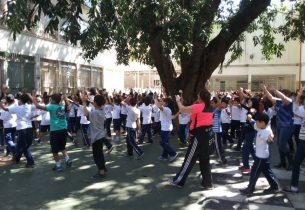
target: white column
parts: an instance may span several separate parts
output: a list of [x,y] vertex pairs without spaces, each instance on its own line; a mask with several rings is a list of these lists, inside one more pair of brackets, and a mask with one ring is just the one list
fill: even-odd
[[36,88],[37,93],[41,94],[41,73],[40,68],[41,70],[40,63],[40,55],[35,55],[35,61],[34,74],[35,82],[34,80],[35,86],[35,90]]
[[250,91],[252,87],[251,86],[252,80],[252,76],[249,72],[248,74],[248,88]]

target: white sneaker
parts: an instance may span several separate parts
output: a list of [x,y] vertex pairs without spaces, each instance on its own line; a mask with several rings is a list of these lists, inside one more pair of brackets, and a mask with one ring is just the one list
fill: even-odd
[[175,154],[177,155],[171,156],[169,158],[169,162],[172,162],[176,160],[178,155],[178,153]]

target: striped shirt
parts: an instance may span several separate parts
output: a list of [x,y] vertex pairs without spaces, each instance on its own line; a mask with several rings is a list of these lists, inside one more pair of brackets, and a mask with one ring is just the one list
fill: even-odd
[[293,104],[292,102],[287,105],[286,105],[281,101],[276,101],[276,107],[278,108],[277,117],[277,125],[282,127],[286,127],[294,125],[293,124],[293,115],[294,117],[293,110]]
[[212,129],[214,133],[220,133],[222,132],[221,121],[221,110],[217,108],[212,111],[214,112],[212,124]]

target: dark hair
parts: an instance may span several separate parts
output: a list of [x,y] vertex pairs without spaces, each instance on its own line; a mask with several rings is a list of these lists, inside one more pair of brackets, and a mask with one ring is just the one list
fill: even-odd
[[170,108],[173,113],[174,109],[174,103],[172,99],[168,98],[164,98],[163,101],[168,104],[167,105],[166,107]]
[[14,96],[10,94],[8,95],[7,95],[5,99],[8,104],[10,104],[14,103]]
[[52,93],[51,98],[52,103],[59,104],[60,103],[62,98],[61,95],[62,94],[53,94]]
[[19,96],[19,99],[23,105],[24,104],[31,102],[30,98],[27,94],[23,94]]
[[96,88],[93,87],[89,89],[90,95],[95,95],[93,96],[97,95],[97,91]]
[[144,100],[144,104],[147,106],[151,103],[151,99],[148,97],[147,96]]
[[269,120],[269,116],[268,115],[264,113],[259,113],[261,114],[257,114],[256,119],[256,121],[264,122],[266,126],[268,124]]
[[205,103],[205,107],[208,108],[210,108],[211,104],[210,102],[211,98],[211,95],[209,91],[205,89],[204,89],[200,91],[198,95],[199,95],[200,99]]
[[227,97],[223,97],[225,98],[222,98],[221,103],[225,103],[228,104],[229,103],[229,99]]
[[131,98],[130,100],[130,104],[131,106],[135,106],[137,103],[137,102],[136,98]]
[[250,99],[252,103],[252,108],[256,109],[257,112],[259,109],[259,100],[256,98],[254,97]]
[[103,106],[105,103],[106,102],[104,97],[101,95],[96,95],[94,98],[94,102],[95,102],[97,106]]
[[235,101],[239,103],[240,103],[240,99],[241,98],[238,97],[234,98],[233,102],[234,101]]
[[213,97],[211,101],[213,101],[216,105],[218,102],[218,101],[216,97]]

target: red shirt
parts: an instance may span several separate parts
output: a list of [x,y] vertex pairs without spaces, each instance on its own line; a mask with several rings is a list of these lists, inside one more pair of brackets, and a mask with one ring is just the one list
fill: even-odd
[[196,127],[206,126],[210,126],[212,125],[213,113],[214,112],[203,112],[203,111],[205,107],[205,103],[203,102],[204,103],[196,104],[192,105],[192,109],[191,120],[190,130],[192,130],[194,127],[196,116],[197,114],[197,120]]

